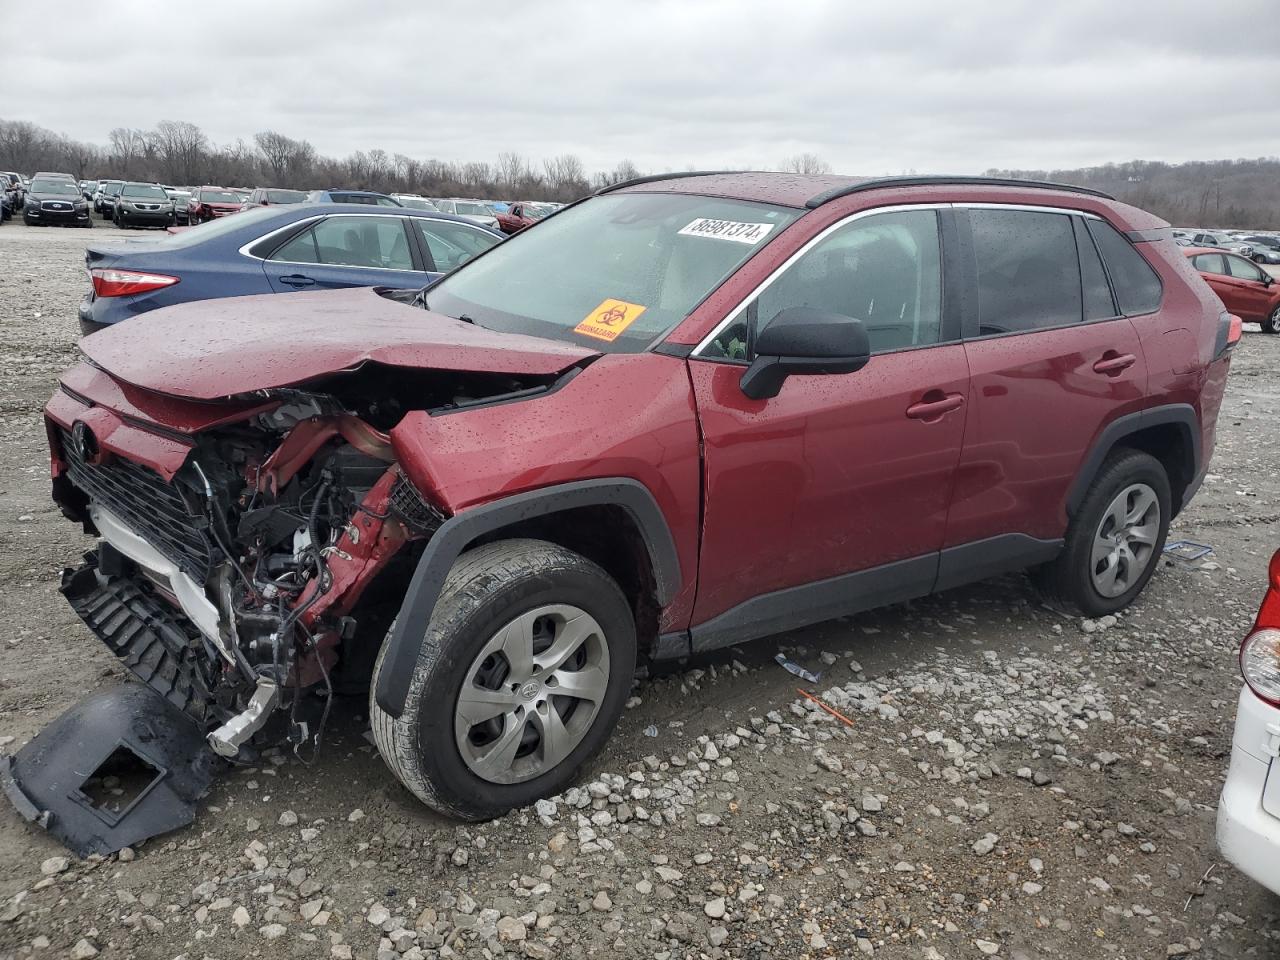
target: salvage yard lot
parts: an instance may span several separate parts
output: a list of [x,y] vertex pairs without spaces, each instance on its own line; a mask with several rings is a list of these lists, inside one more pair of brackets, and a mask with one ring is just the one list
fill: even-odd
[[[807,957],[1268,957],[1280,955],[1280,902],[1218,861],[1212,828],[1239,687],[1235,647],[1255,614],[1268,558],[1280,541],[1280,340],[1254,331],[1237,350],[1208,483],[1169,535],[1213,544],[1217,553],[1199,567],[1163,566],[1136,604],[1113,624],[1084,622],[1046,608],[1020,575],[763,641],[642,680],[613,741],[563,798],[485,825],[459,825],[426,812],[387,772],[369,740],[362,699],[341,699],[332,732],[314,768],[282,753],[222,778],[191,828],[144,844],[129,858],[64,863],[65,850],[0,807],[0,956],[208,957],[374,957],[381,948],[411,957],[509,955],[539,957]],[[83,244],[136,232],[32,229],[9,223],[0,228],[0,491],[0,616],[8,628],[0,646],[0,740],[12,751],[90,689],[120,681],[123,672],[57,593],[58,573],[91,544],[49,501],[46,445],[39,412],[60,371],[75,359],[76,305],[86,289]],[[796,696],[796,680],[771,661],[779,648],[823,677],[811,690],[853,721],[852,728]]]

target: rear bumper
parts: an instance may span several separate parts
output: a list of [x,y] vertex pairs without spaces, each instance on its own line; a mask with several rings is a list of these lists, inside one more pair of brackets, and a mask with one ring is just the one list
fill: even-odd
[[1269,813],[1263,806],[1272,761],[1262,749],[1270,737],[1267,724],[1280,724],[1280,711],[1265,705],[1245,688],[1241,695],[1229,769],[1219,805],[1217,824],[1217,841],[1222,854],[1242,872],[1274,893],[1280,894],[1280,818]]

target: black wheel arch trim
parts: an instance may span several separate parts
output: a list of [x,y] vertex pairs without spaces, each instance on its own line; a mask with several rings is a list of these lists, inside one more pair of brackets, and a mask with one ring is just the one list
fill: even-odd
[[390,637],[383,668],[376,680],[376,704],[394,719],[402,715],[421,642],[447,576],[458,556],[472,541],[519,522],[586,506],[617,505],[629,514],[643,538],[653,570],[657,603],[665,607],[677,594],[683,582],[675,542],[665,518],[652,493],[641,483],[631,478],[613,477],[571,482],[533,490],[474,507],[452,516],[431,536],[413,574]]
[[1166,404],[1121,416],[1106,425],[1092,444],[1068,492],[1066,507],[1069,516],[1075,515],[1110,452],[1126,438],[1151,427],[1171,424],[1181,428],[1193,461],[1187,480],[1187,494],[1194,493],[1194,480],[1203,474],[1200,422],[1194,407],[1188,404]]

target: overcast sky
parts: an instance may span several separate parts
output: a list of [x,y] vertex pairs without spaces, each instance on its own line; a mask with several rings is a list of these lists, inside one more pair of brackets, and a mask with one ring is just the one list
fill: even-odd
[[76,138],[102,143],[113,126],[150,127],[161,119],[193,120],[218,144],[271,129],[311,141],[324,155],[377,147],[421,158],[492,160],[503,149],[534,159],[573,152],[594,172],[628,158],[643,170],[777,166],[787,156],[812,151],[842,173],[979,172],[990,167],[1060,168],[1139,158],[1172,160],[1254,157],[1280,153],[1280,4],[1275,0],[1075,0],[1069,3],[959,0],[882,3],[804,0],[429,0],[304,0],[61,1],[37,16],[10,18],[0,64],[0,118],[30,120]]

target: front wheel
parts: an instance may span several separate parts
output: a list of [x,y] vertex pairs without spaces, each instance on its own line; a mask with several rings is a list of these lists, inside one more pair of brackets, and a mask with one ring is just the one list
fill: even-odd
[[601,747],[617,722],[630,689],[636,658],[636,633],[630,605],[615,581],[593,562],[554,543],[525,539],[494,542],[467,552],[453,565],[426,629],[401,718],[392,718],[376,704],[377,678],[386,667],[387,643],[379,654],[370,695],[370,716],[375,743],[389,768],[422,802],[448,815],[469,820],[489,819],[565,789],[583,763]]
[[1147,453],[1123,448],[1110,454],[1070,523],[1062,555],[1036,572],[1040,587],[1051,597],[1073,605],[1089,616],[1107,615],[1128,606],[1141,592],[1153,574],[1165,543],[1171,513],[1171,488],[1164,465]]
[[1264,333],[1275,335],[1280,334],[1280,306],[1279,306],[1261,323],[1261,328]]

